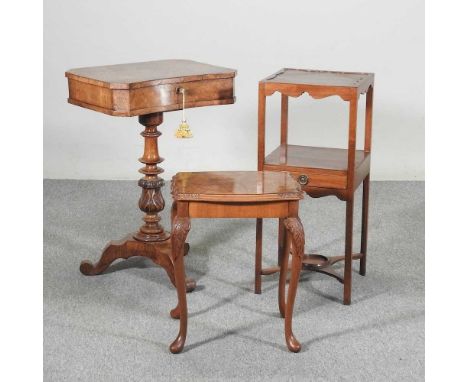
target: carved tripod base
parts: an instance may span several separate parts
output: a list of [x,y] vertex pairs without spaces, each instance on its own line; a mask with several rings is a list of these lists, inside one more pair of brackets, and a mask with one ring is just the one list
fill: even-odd
[[[143,189],[138,204],[141,211],[145,213],[143,219],[144,223],[136,233],[128,235],[119,241],[111,241],[104,250],[99,261],[95,264],[85,260],[81,263],[80,270],[84,275],[97,275],[103,273],[115,259],[126,259],[136,256],[147,257],[157,264],[164,268],[172,283],[175,287],[175,278],[174,263],[172,259],[172,247],[169,233],[161,226],[159,213],[164,209],[165,203],[161,191],[164,181],[159,175],[164,171],[159,165],[164,159],[159,156],[158,145],[158,139],[161,134],[157,128],[163,121],[163,113],[153,113],[139,116],[139,122],[146,128],[141,134],[144,139],[144,152],[139,161],[145,165],[139,171],[143,176],[137,184]],[[194,291],[196,284],[193,279],[185,279],[186,292]],[[185,242],[183,247],[184,255],[188,254],[189,246]]]
[[[149,258],[156,264],[161,266],[166,272],[171,282],[175,287],[174,265],[171,256],[172,249],[170,240],[155,242],[144,242],[137,240],[130,234],[121,240],[111,241],[104,249],[99,261],[94,264],[87,260],[81,262],[80,269],[81,273],[90,276],[102,274],[116,259],[127,259],[131,257],[138,256]],[[192,291],[196,288],[196,283],[193,279],[187,278],[185,282],[187,293]],[[184,256],[189,252],[189,245],[185,242],[184,249]]]

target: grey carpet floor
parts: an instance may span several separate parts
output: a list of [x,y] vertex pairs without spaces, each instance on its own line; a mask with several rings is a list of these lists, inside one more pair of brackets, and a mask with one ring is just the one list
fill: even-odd
[[[277,308],[277,276],[264,277],[262,295],[253,295],[255,220],[193,220],[189,238],[191,250],[186,259],[186,272],[198,282],[197,290],[188,295],[189,328],[185,351],[178,355],[171,355],[167,347],[177,334],[178,323],[167,314],[176,304],[176,294],[164,271],[147,259],[137,258],[115,262],[104,275],[87,277],[79,273],[81,259],[97,260],[103,247],[109,239],[117,239],[141,226],[141,214],[135,205],[140,193],[135,181],[68,181],[46,180],[44,186],[44,381],[215,381],[228,380],[251,381],[416,381],[424,379],[424,182],[371,182],[368,274],[364,277],[359,276],[355,262],[352,306],[341,305],[342,285],[327,276],[314,273],[302,273],[293,322],[294,332],[303,345],[302,353],[289,353],[284,342],[283,323]],[[300,212],[306,233],[306,252],[317,251],[323,254],[340,254],[344,246],[344,222],[345,204],[333,197],[318,199],[305,198],[301,203]],[[275,264],[277,223],[267,219],[264,230],[264,265]],[[355,209],[355,249],[359,250],[360,204],[358,200]],[[169,207],[161,214],[168,229]],[[170,201],[166,185],[164,192],[165,200]],[[360,200],[360,189],[355,196]]]

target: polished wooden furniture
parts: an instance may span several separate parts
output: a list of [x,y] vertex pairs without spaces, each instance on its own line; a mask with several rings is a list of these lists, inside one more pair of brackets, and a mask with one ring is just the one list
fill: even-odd
[[[174,200],[172,212],[172,255],[175,266],[175,275],[178,298],[178,305],[171,312],[171,317],[180,319],[180,326],[178,336],[170,346],[171,353],[179,353],[183,349],[187,332],[187,305],[186,296],[183,246],[190,228],[190,218],[281,218],[285,231],[285,248],[289,248],[284,254],[280,269],[278,299],[280,315],[285,319],[285,337],[288,348],[293,352],[300,351],[301,346],[292,332],[292,314],[304,249],[304,235],[302,225],[298,215],[299,200],[303,198],[303,193],[295,180],[286,172],[201,172],[199,173],[179,173],[172,179],[172,195]],[[290,247],[292,248],[292,264],[287,301],[285,291]],[[256,257],[262,253],[258,246],[262,243],[257,242]]]
[[[259,82],[258,131],[258,170],[281,171],[288,171],[296,178],[306,193],[313,198],[334,195],[346,202],[345,254],[341,256],[327,257],[319,255],[305,255],[303,268],[327,274],[344,283],[344,293],[343,302],[347,305],[351,303],[352,259],[360,261],[360,275],[366,275],[368,209],[371,148],[372,113],[374,78],[373,73],[355,73],[292,69],[283,69]],[[347,149],[313,147],[288,144],[288,105],[289,97],[298,97],[307,92],[312,98],[319,99],[336,95],[349,104],[349,116],[348,145]],[[266,97],[271,95],[279,91],[281,98],[280,144],[270,155],[265,156]],[[361,253],[352,254],[353,211],[355,190],[363,183]],[[357,112],[359,96],[366,93],[365,130],[364,147],[360,151],[356,147]],[[264,269],[259,268],[255,271],[256,293],[261,293],[261,276],[278,272],[278,267]],[[280,263],[284,245],[284,234],[283,223],[279,223],[279,240],[278,263]],[[341,260],[345,261],[344,276],[339,275],[331,266]],[[257,223],[258,240],[261,240],[262,220],[258,218]]]
[[[163,112],[178,110],[182,108],[182,88],[185,94],[185,108],[192,108],[205,106],[231,104],[235,102],[234,85],[235,70],[210,65],[187,60],[163,60],[147,62],[83,68],[69,70],[65,74],[68,79],[69,95],[69,103],[114,116],[139,116],[139,121],[145,128],[141,134],[144,139],[144,154],[139,160],[144,166],[138,171],[144,175],[137,183],[142,189],[138,207],[145,213],[144,224],[136,233],[130,234],[119,241],[111,241],[104,250],[99,261],[94,264],[84,260],[79,268],[84,275],[95,275],[104,272],[114,260],[121,258],[126,259],[133,256],[142,256],[147,257],[164,268],[174,285],[174,267],[172,262],[170,233],[161,226],[159,214],[165,205],[161,192],[164,181],[159,175],[164,171],[159,165],[163,160],[158,151],[158,139],[161,134],[157,127],[163,122]],[[195,281],[187,279],[187,290],[194,290]],[[186,254],[188,250],[188,244],[184,246]]]

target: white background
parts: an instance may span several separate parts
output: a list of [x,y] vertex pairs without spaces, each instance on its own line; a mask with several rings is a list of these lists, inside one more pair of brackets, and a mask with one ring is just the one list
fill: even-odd
[[[237,101],[234,105],[189,109],[187,117],[195,137],[191,140],[178,140],[173,136],[181,117],[181,112],[165,113],[160,148],[166,179],[177,171],[198,170],[256,170],[257,132],[257,91],[258,81],[284,67],[332,70],[375,72],[372,176],[373,180],[424,180],[424,2],[419,0],[377,1],[373,0],[343,1],[275,1],[225,2],[218,1],[92,0],[69,1],[47,0],[44,6],[44,178],[106,179],[137,179],[143,143],[137,118],[113,117],[67,104],[67,83],[64,73],[67,69],[79,67],[174,58],[184,58],[237,69],[238,75],[235,81]],[[297,144],[345,147],[347,136],[347,104],[337,97],[318,101],[305,95],[290,101],[290,143]],[[279,142],[279,98],[278,93],[271,98],[267,112],[267,152],[271,151]],[[364,96],[359,103],[364,106]]]

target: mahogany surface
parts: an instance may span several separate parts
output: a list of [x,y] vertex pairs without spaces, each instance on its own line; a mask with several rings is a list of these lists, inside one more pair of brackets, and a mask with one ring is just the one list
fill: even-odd
[[65,73],[69,86],[69,102],[73,104],[115,116],[134,116],[167,111],[180,110],[182,106],[182,96],[179,90],[182,86],[185,90],[185,108],[214,105],[231,104],[235,102],[234,85],[235,70],[187,60],[161,60],[146,62],[72,69]]
[[[360,260],[360,275],[366,275],[369,181],[371,154],[372,111],[373,103],[374,73],[339,72],[285,68],[259,82],[258,105],[258,170],[281,171],[289,171],[309,196],[318,197],[333,195],[346,202],[345,254],[328,259],[320,255],[305,255],[303,268],[328,274],[344,283],[343,296],[344,305],[351,303],[352,259]],[[331,96],[338,96],[349,103],[348,147],[344,149],[311,147],[288,144],[288,105],[290,97],[298,97],[307,92],[312,98],[319,99]],[[281,95],[280,146],[267,156],[265,150],[266,108],[266,98],[278,91]],[[352,253],[354,193],[361,183],[363,184],[361,251],[357,254]],[[361,93],[366,95],[366,106],[364,148],[356,149],[357,107]],[[275,267],[256,271],[256,294],[261,292],[261,276],[275,273],[280,268]],[[343,276],[339,275],[330,267],[335,263],[342,260],[346,263]],[[257,219],[257,241],[261,246],[262,219]],[[280,221],[279,226],[279,242],[283,241],[284,229]],[[282,253],[278,250],[278,265],[282,260]]]
[[264,86],[266,95],[270,95],[279,90],[283,95],[296,97],[295,93],[300,92],[302,93],[307,92],[314,98],[321,98],[333,95],[337,95],[346,100],[350,100],[356,93],[365,93],[374,82],[374,73],[344,72],[328,71],[299,69],[285,68],[259,82]]
[[[348,151],[345,149],[333,148],[315,147],[295,145],[281,145],[268,155],[265,159],[265,165],[279,165],[293,167],[315,168],[325,170],[347,172],[347,167]],[[361,165],[369,154],[362,150],[356,150],[355,165],[356,168]]]
[[[298,216],[299,200],[303,198],[303,193],[291,176],[286,173],[264,172],[202,172],[198,173],[180,173],[173,177],[171,190],[174,201],[173,208],[172,239],[172,256],[175,267],[175,280],[179,304],[171,311],[171,317],[179,319],[179,334],[170,346],[171,353],[178,353],[182,351],[186,340],[188,316],[185,281],[183,246],[190,229],[190,218],[243,218],[248,217],[260,219],[267,217],[282,218],[285,231],[285,243],[282,247],[284,260],[280,267],[280,278],[278,292],[278,303],[280,314],[285,320],[285,340],[289,350],[293,352],[299,352],[302,346],[295,337],[292,330],[292,315],[304,250],[304,234],[302,224]],[[261,246],[256,241],[255,270],[261,270]],[[288,290],[286,295],[286,276],[290,254],[292,255],[291,272]]]
[[[275,171],[288,171],[297,179],[305,191],[313,196],[321,196],[327,187],[335,190],[328,193],[338,195],[339,191],[344,194],[348,185],[348,150],[346,149],[287,145],[281,145],[266,157],[263,165],[265,170]],[[354,188],[357,188],[370,171],[370,154],[362,150],[356,150],[355,159],[355,171]]]
[[182,172],[177,174],[172,181],[172,193],[174,200],[189,200],[212,201],[224,200],[227,195],[230,201],[269,201],[289,199],[302,199],[302,192],[300,187],[294,179],[286,172],[280,172],[234,171],[222,171],[220,172]]
[[[145,215],[143,219],[144,223],[137,232],[126,236],[123,240],[110,242],[103,252],[99,261],[94,264],[88,261],[82,262],[80,269],[84,275],[96,275],[104,272],[115,259],[126,259],[132,256],[141,256],[148,257],[165,269],[171,281],[175,282],[174,264],[172,260],[170,233],[165,230],[161,223],[159,214],[166,206],[160,190],[165,181],[159,176],[164,170],[159,166],[164,159],[159,155],[158,140],[161,134],[157,127],[163,122],[163,112],[182,109],[181,87],[185,89],[186,101],[185,108],[193,107],[228,104],[235,101],[233,84],[236,71],[229,69],[187,60],[164,60],[156,61],[75,69],[65,72],[69,86],[69,102],[85,108],[115,116],[139,116],[139,121],[145,128],[141,134],[144,139],[144,152],[139,161],[144,165],[139,171],[143,176],[138,183],[142,190],[138,205],[140,209]],[[193,290],[196,283],[188,278],[185,282],[187,291]],[[188,243],[181,247],[187,253]]]
[[284,83],[291,84],[323,86],[328,88],[331,87],[340,87],[363,88],[365,91],[369,85],[373,82],[374,75],[372,73],[352,72],[327,71],[323,70],[313,70],[301,69],[285,68],[272,75],[264,79],[263,82],[278,83]]

